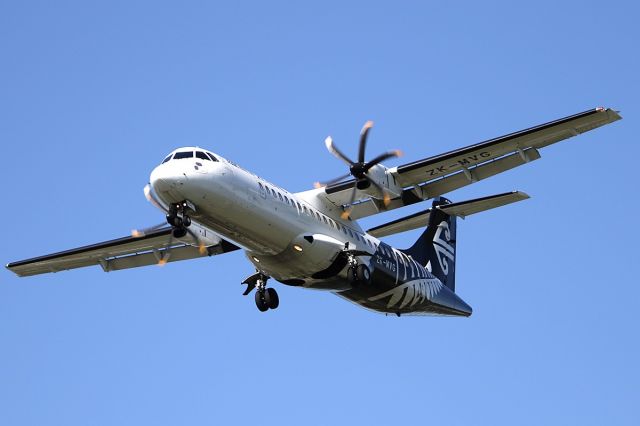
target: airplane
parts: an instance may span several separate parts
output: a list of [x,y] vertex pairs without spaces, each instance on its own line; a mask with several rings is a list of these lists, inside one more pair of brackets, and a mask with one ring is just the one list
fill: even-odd
[[[279,294],[266,284],[271,278],[285,285],[328,291],[371,311],[395,315],[421,315],[470,316],[473,310],[455,291],[457,219],[530,198],[526,193],[514,191],[454,203],[442,195],[540,158],[539,149],[621,119],[618,111],[599,107],[560,119],[465,147],[388,169],[382,162],[400,155],[400,151],[390,151],[366,161],[366,144],[373,122],[367,122],[361,130],[356,161],[339,150],[330,136],[325,141],[328,151],[348,166],[348,174],[305,191],[293,193],[250,172],[217,154],[198,147],[182,147],[173,151],[151,172],[149,182],[144,188],[145,197],[165,215],[166,223],[142,230],[134,230],[130,236],[10,263],[5,266],[20,277],[98,265],[106,272],[217,255],[242,250],[256,271],[242,282],[247,285],[244,296],[254,291],[255,304],[261,313],[279,307]],[[356,220],[429,200],[430,207],[413,214],[364,230]],[[387,244],[380,238],[424,227],[421,235],[409,249],[397,249]]]

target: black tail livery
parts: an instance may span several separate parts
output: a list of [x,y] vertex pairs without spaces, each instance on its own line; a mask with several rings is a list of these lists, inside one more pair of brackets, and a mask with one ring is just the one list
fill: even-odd
[[456,215],[449,215],[437,207],[451,204],[451,200],[441,197],[433,201],[427,228],[411,248],[404,250],[404,253],[412,257],[415,261],[424,266],[429,270],[446,286],[451,290],[455,292],[455,260],[456,238]]

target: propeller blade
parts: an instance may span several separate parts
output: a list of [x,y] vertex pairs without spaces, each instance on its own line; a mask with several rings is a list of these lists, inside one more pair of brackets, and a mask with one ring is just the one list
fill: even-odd
[[198,249],[200,254],[203,255],[207,253],[207,249],[206,245],[202,242],[196,234],[188,228],[184,228],[190,236],[198,243]]
[[354,164],[353,162],[334,145],[331,136],[328,136],[325,140],[325,144],[329,152],[350,166]]
[[322,182],[315,182],[313,187],[318,188],[328,186],[350,177],[352,175],[349,173],[346,174],[339,177],[328,181]]
[[350,199],[350,202],[348,203],[348,207],[342,212],[341,217],[343,220],[347,220],[351,212],[352,208],[352,204],[354,203],[357,193],[357,182],[354,182],[352,191]]
[[376,182],[371,178],[365,174],[365,178],[374,186],[380,191],[383,196],[383,202],[386,208],[390,203],[391,199],[390,196],[386,190],[386,189]]
[[402,157],[402,153],[399,149],[394,151],[390,151],[386,153],[379,155],[372,160],[366,163],[365,167],[364,165],[365,172],[367,171],[377,164],[390,158],[398,157]]
[[166,249],[161,253],[161,257],[158,262],[158,266],[162,266],[166,265],[170,257],[170,252],[173,241],[173,233],[171,233],[169,239]]
[[146,234],[166,226],[166,222],[151,226],[153,227],[144,228],[139,230],[134,228],[131,232],[132,237],[136,238],[143,237],[146,235]]
[[367,121],[363,127],[360,134],[359,148],[358,157],[358,162],[363,163],[365,162],[365,157],[366,143],[370,129],[373,127],[373,121]]

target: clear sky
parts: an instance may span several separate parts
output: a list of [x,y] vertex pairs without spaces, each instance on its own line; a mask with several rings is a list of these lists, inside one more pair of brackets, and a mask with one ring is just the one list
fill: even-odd
[[[280,309],[260,314],[251,298],[242,296],[240,282],[254,270],[241,254],[105,274],[97,267],[23,279],[0,270],[0,425],[99,425],[254,424],[639,425],[640,417],[638,233],[638,213],[639,11],[632,1],[520,2],[137,2],[8,1],[0,3],[0,139],[2,148],[3,226],[0,259],[2,263],[127,235],[131,228],[159,223],[164,218],[142,196],[150,172],[175,146],[203,146],[294,192],[346,172],[342,164],[327,153],[322,140],[330,133],[340,148],[354,155],[361,126],[368,118],[376,122],[370,138],[370,156],[388,149],[403,149],[406,157],[389,165],[412,161],[602,105],[621,110],[624,120],[543,150],[541,160],[448,195],[455,201],[517,189],[529,193],[532,199],[466,219],[458,224],[457,291],[475,310],[471,318],[389,317],[373,314],[332,295],[275,284],[281,297]],[[364,221],[369,227],[426,207],[417,206]],[[395,236],[388,241],[401,248],[412,245],[418,232]]]

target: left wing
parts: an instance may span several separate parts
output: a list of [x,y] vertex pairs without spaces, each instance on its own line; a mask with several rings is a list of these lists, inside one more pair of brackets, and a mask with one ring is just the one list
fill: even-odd
[[155,264],[161,262],[171,262],[221,254],[239,249],[240,248],[221,238],[217,244],[209,246],[202,252],[197,248],[171,237],[172,229],[167,227],[146,234],[140,237],[129,236],[60,252],[10,263],[5,266],[20,277],[72,269],[95,265],[100,265],[105,272]]
[[[609,108],[596,108],[503,136],[386,170],[384,178],[378,183],[386,187],[395,197],[385,206],[382,201],[366,193],[359,193],[358,202],[352,206],[350,217],[356,220],[382,211],[394,209],[436,197],[540,158],[539,149],[585,132],[621,119],[619,113]],[[353,180],[327,186],[324,190],[326,198],[334,204],[341,206],[348,200]]]

